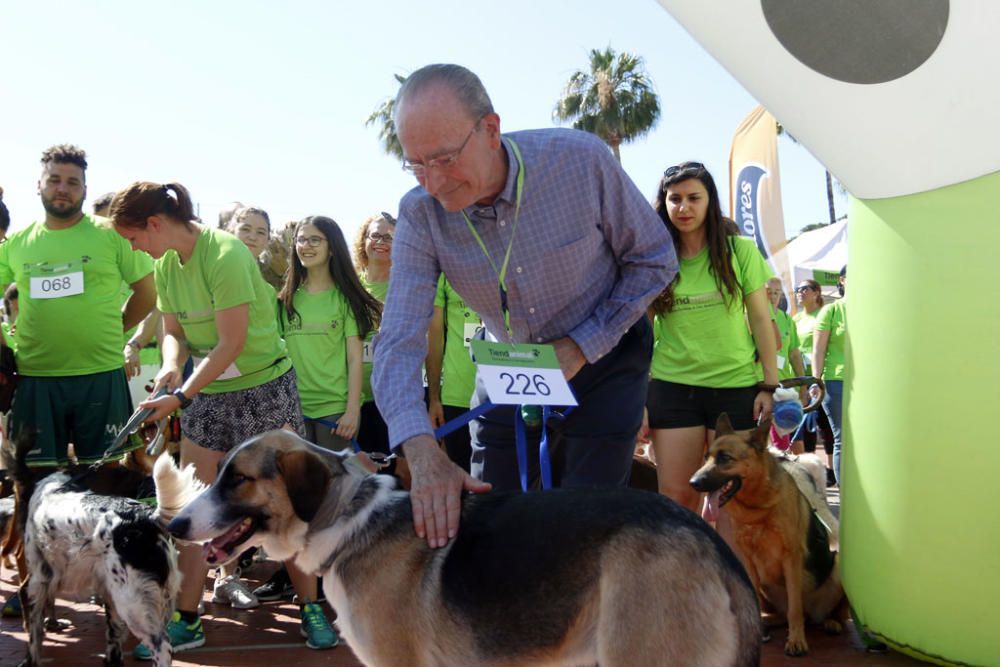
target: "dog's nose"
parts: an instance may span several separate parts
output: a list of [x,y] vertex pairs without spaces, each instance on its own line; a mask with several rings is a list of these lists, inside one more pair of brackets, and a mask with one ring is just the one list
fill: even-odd
[[189,532],[191,523],[190,518],[180,516],[174,518],[168,523],[167,528],[168,532],[175,537],[181,539],[185,538]]
[[704,477],[700,475],[696,474],[689,481],[689,483],[696,491],[703,492],[707,490],[704,488]]

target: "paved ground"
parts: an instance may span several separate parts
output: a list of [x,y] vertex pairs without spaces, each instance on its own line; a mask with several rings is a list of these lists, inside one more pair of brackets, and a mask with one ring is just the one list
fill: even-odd
[[[208,641],[205,647],[178,654],[172,663],[179,667],[270,667],[276,665],[287,667],[322,665],[330,667],[355,667],[360,666],[348,647],[342,645],[328,651],[315,651],[307,648],[300,637],[297,607],[288,602],[266,604],[255,610],[240,611],[211,603],[207,592],[204,622]],[[842,636],[828,637],[818,627],[809,630],[810,655],[803,658],[787,658],[782,651],[786,633],[784,628],[773,631],[773,640],[764,646],[763,667],[915,667],[921,663],[899,654],[872,655],[865,652],[852,628]],[[104,614],[95,604],[60,601],[57,605],[57,614],[71,625],[64,631],[47,635],[43,651],[44,665],[83,667],[100,664],[104,648]],[[23,659],[26,649],[26,638],[19,620],[4,618],[0,624],[0,667],[13,667]],[[263,562],[248,573],[248,579],[258,582],[267,578],[275,565]],[[5,569],[0,586],[0,595],[5,599],[14,589],[11,571]],[[137,665],[151,663],[141,663],[126,657],[126,664]],[[391,641],[391,633],[386,632],[387,641]],[[830,498],[836,503],[836,493]]]

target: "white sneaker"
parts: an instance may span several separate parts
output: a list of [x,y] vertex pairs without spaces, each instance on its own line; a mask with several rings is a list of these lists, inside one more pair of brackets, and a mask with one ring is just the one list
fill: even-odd
[[238,569],[234,574],[223,577],[217,576],[214,584],[212,602],[219,604],[227,604],[239,609],[248,609],[257,607],[261,604],[254,594],[240,579],[240,572]]

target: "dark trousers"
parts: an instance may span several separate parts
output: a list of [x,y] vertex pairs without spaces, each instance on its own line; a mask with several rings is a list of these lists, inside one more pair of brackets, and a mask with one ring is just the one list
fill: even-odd
[[361,404],[359,431],[356,438],[362,450],[371,453],[379,453],[387,455],[390,453],[387,425],[381,415],[374,400]]
[[[552,418],[549,423],[549,437],[553,471],[553,485],[564,487],[599,486],[624,486],[628,483],[637,433],[641,425],[652,351],[652,329],[646,317],[642,317],[621,339],[616,347],[594,364],[586,364],[569,383],[579,404],[563,422]],[[520,483],[515,444],[514,415],[515,406],[499,406],[471,423],[472,475],[493,485],[495,490],[519,490]],[[529,480],[539,480],[538,452],[540,429],[528,429]],[[487,399],[485,388],[478,380],[472,403],[474,407]]]
[[[446,452],[450,460],[467,472],[470,471],[471,458],[472,454],[470,429],[467,425],[449,434],[443,439]],[[459,417],[468,411],[466,407],[443,405],[444,418],[447,423]]]

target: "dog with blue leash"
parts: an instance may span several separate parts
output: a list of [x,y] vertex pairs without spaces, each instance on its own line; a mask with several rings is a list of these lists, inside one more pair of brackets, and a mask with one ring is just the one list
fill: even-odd
[[352,455],[321,449],[286,431],[272,431],[249,440],[227,455],[213,484],[180,512],[167,528],[178,539],[204,543],[205,558],[214,565],[229,561],[250,545],[261,545],[276,559],[294,558],[305,571],[323,576],[326,596],[338,613],[339,631],[365,665],[562,665],[723,667],[759,665],[760,637],[759,610],[751,583],[735,555],[703,520],[660,495],[622,489],[570,489],[528,493],[510,492],[464,496],[459,534],[443,548],[432,549],[414,533],[409,494],[398,489],[393,477],[369,473]]

